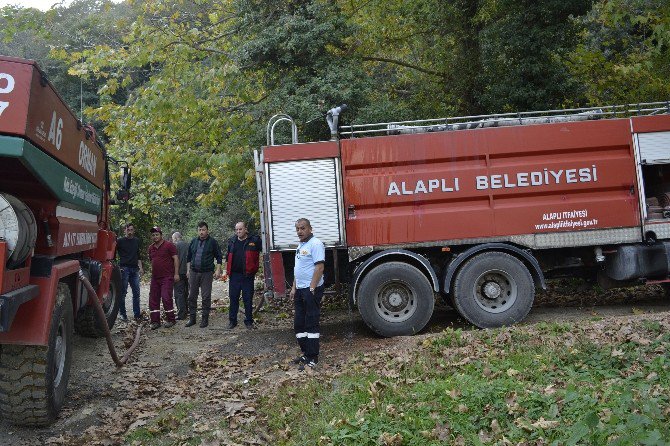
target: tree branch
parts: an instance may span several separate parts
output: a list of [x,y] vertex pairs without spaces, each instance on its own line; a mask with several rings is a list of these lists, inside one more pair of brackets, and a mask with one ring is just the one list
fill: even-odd
[[397,65],[412,69],[423,73],[443,78],[449,77],[447,73],[434,71],[414,65],[398,60],[388,58],[376,57],[367,57],[365,56],[361,59],[368,61],[372,61],[383,62]]

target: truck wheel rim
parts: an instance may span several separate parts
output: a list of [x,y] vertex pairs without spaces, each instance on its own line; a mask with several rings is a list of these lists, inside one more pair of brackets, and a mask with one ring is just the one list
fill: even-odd
[[396,281],[383,285],[376,295],[376,303],[375,307],[379,316],[383,319],[390,322],[403,322],[410,318],[415,313],[417,306],[417,299],[411,288],[403,282]]
[[516,282],[512,276],[506,272],[501,270],[490,270],[480,275],[474,283],[473,292],[475,300],[480,308],[489,313],[500,313],[506,311],[514,305],[518,295],[518,288]]
[[67,344],[67,333],[62,319],[59,324],[58,331],[55,341],[54,352],[54,388],[58,387],[64,374]]
[[102,302],[102,307],[106,317],[109,319],[113,310],[114,306],[114,301],[117,295],[117,290],[113,279],[110,283],[109,290],[106,296]]

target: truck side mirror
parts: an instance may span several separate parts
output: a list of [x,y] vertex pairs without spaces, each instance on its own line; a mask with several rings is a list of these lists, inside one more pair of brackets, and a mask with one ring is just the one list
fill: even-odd
[[121,188],[124,190],[129,191],[131,187],[131,171],[130,167],[126,166],[122,166]]
[[122,166],[122,174],[121,179],[120,190],[117,191],[116,195],[116,199],[119,201],[124,202],[128,201],[130,197],[131,177],[131,169],[127,166]]

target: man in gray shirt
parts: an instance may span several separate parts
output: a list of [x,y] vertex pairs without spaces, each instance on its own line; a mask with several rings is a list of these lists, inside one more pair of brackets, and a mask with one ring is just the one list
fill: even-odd
[[174,232],[172,235],[172,240],[176,247],[179,263],[179,274],[180,280],[174,283],[174,294],[178,312],[176,319],[179,320],[185,320],[188,314],[188,288],[189,290],[187,271],[187,261],[189,244],[183,238],[180,232]]

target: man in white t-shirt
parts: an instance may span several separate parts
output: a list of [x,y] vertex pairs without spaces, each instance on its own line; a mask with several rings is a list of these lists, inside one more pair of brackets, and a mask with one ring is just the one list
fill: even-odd
[[310,221],[302,217],[295,222],[296,232],[300,242],[295,254],[294,279],[290,294],[294,301],[295,314],[294,325],[296,336],[302,355],[295,359],[294,363],[299,364],[299,370],[304,371],[306,367],[314,368],[318,362],[320,329],[319,321],[320,317],[320,306],[324,288],[324,281],[323,276],[325,260],[325,248],[322,242],[313,236]]

